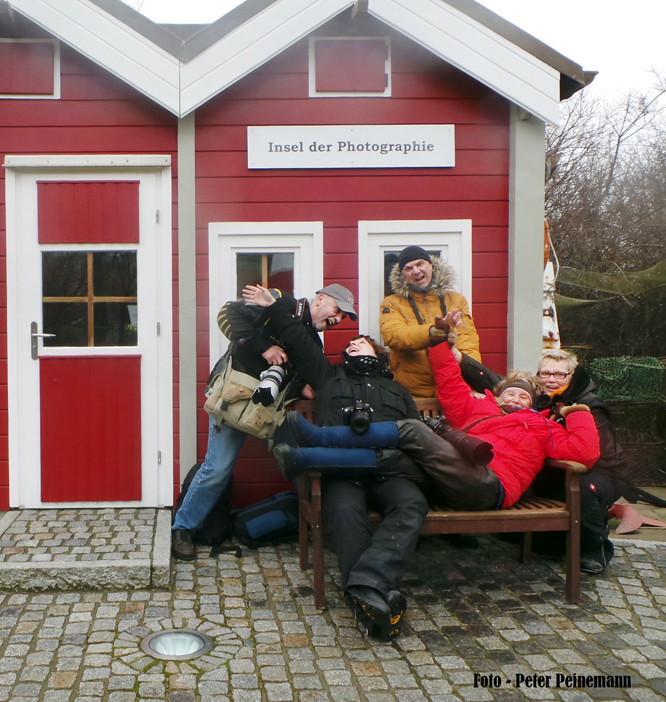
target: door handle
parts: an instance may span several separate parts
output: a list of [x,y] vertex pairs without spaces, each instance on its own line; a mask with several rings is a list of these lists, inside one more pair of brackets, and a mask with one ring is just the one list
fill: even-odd
[[38,351],[38,338],[49,338],[57,336],[51,333],[38,333],[38,327],[36,322],[31,322],[30,328],[31,330],[31,356],[33,360],[37,360],[39,358]]

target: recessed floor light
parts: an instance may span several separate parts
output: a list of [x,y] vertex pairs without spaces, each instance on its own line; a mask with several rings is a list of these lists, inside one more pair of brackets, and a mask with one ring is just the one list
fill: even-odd
[[174,629],[154,633],[143,639],[141,643],[141,649],[146,653],[156,658],[167,660],[183,660],[198,657],[210,651],[213,647],[214,643],[211,637],[193,630],[183,629]]

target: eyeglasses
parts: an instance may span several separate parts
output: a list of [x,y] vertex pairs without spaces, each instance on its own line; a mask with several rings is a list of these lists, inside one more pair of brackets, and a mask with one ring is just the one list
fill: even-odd
[[538,377],[545,380],[551,377],[556,378],[554,379],[562,380],[566,378],[570,375],[572,375],[572,372],[568,372],[558,371],[554,372],[538,371]]

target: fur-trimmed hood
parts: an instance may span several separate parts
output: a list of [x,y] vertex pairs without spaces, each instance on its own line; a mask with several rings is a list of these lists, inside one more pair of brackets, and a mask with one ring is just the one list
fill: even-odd
[[[453,268],[439,257],[432,255],[431,259],[433,267],[433,275],[430,288],[429,289],[435,292],[438,296],[443,294],[452,290],[455,282],[455,274]],[[406,299],[413,292],[408,281],[402,273],[399,263],[395,263],[391,271],[389,278],[392,292]]]

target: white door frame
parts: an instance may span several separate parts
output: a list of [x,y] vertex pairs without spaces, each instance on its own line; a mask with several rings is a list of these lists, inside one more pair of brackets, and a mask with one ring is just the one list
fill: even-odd
[[209,317],[210,321],[209,346],[211,368],[228,347],[228,341],[217,327],[217,314],[225,302],[236,298],[237,281],[235,259],[237,253],[285,252],[294,253],[294,296],[311,299],[316,291],[323,286],[323,221],[300,222],[213,222],[209,224]]
[[[94,156],[6,156],[7,248],[7,310],[9,433],[9,482],[11,507],[46,507],[55,505],[41,501],[39,364],[31,359],[30,321],[35,320],[42,332],[41,295],[41,248],[37,242],[37,181],[54,180],[139,180],[139,207],[140,241],[137,247],[122,245],[80,247],[88,250],[137,248],[139,347],[112,347],[113,355],[141,353],[142,500],[125,503],[111,502],[58,503],[58,507],[123,506],[158,507],[171,505],[173,501],[173,430],[171,173],[169,156]],[[44,349],[40,340],[40,355],[79,355],[84,349],[56,347]],[[84,350],[91,355],[110,355],[109,346]]]
[[471,314],[472,306],[472,220],[414,220],[358,221],[359,290],[359,325],[359,331],[380,340],[379,324],[380,306],[383,296],[384,270],[383,264],[385,251],[398,251],[409,245],[418,245],[430,250],[438,250],[441,258],[452,266],[456,275],[455,291],[462,293],[467,299]]

